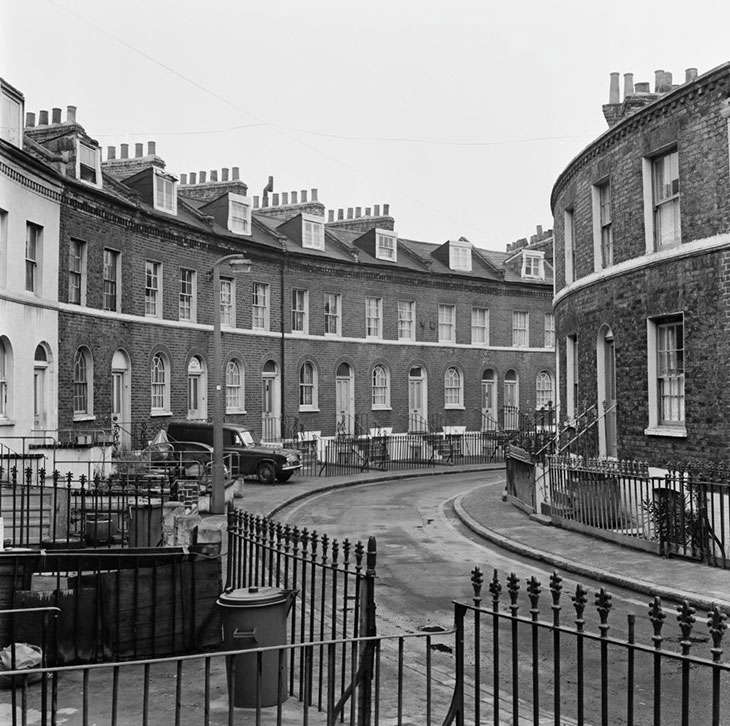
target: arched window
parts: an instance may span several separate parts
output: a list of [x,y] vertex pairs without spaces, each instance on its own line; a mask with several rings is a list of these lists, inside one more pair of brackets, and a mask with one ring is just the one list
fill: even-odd
[[9,407],[9,398],[11,367],[11,355],[9,342],[0,336],[0,419],[6,419],[10,418]]
[[299,373],[299,405],[300,409],[313,409],[317,407],[318,392],[317,389],[317,370],[312,362],[307,361],[302,364]]
[[244,397],[244,376],[242,363],[235,358],[228,361],[226,368],[226,408],[227,412],[241,412],[245,410]]
[[170,407],[170,367],[166,357],[161,353],[156,353],[152,359],[151,372],[151,409],[152,413],[169,413]]
[[461,371],[455,367],[449,367],[445,373],[444,388],[444,402],[446,408],[463,407],[463,379]]
[[547,407],[553,403],[553,379],[551,375],[548,371],[540,371],[537,376],[536,381],[536,408],[539,409]]
[[388,369],[384,366],[379,364],[373,368],[372,375],[372,409],[390,409],[390,378]]
[[81,347],[76,352],[74,362],[74,385],[73,406],[74,416],[90,416],[93,412],[92,398],[93,390],[93,367],[91,354],[87,347]]

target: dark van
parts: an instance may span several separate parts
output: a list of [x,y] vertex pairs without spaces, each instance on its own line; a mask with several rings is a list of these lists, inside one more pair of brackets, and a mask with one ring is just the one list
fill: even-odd
[[[287,481],[301,466],[300,453],[296,450],[275,447],[263,446],[258,443],[248,428],[235,424],[223,423],[223,442],[224,454],[233,477],[257,476],[260,482],[266,484],[273,483],[275,479],[281,482]],[[213,447],[213,424],[209,422],[186,421],[172,421],[168,424],[167,437],[173,448],[183,450],[186,442],[197,442]]]

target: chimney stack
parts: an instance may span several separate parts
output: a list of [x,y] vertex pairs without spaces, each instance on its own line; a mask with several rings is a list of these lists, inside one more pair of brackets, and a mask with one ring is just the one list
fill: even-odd
[[207,179],[207,172],[201,170],[199,173],[199,179],[201,184],[202,184],[206,183]]
[[53,108],[52,111],[52,123],[55,124],[60,124],[61,122],[61,109],[59,108]]
[[116,159],[116,150],[115,146],[108,146],[107,149],[107,160],[112,160]]
[[239,180],[240,176],[240,171],[239,167],[233,167],[232,170],[232,180],[235,181]]
[[35,125],[35,113],[31,112],[27,112],[26,115],[26,126],[29,127],[34,127]]
[[129,158],[129,145],[123,142],[120,146],[120,157],[121,159],[125,159]]
[[221,172],[222,174],[222,181],[225,182],[229,181],[229,169],[227,168],[222,168]]
[[629,96],[634,95],[634,88],[633,73],[624,73],[624,100]]
[[76,123],[76,113],[77,109],[76,106],[70,105],[67,108],[67,123]]
[[289,196],[288,192],[282,192],[281,197],[282,201],[282,205],[288,205],[289,203]]
[[144,147],[143,143],[136,143],[135,146],[135,158],[140,158],[144,156]]
[[48,111],[46,110],[41,110],[39,113],[39,126],[44,126],[48,125]]
[[148,141],[148,155],[156,155],[156,142],[152,141]]
[[307,199],[308,195],[307,194],[307,190],[301,190],[301,202],[303,203],[307,203]]
[[218,180],[218,175],[217,170],[211,170],[210,173],[210,181],[213,182],[217,182]]
[[187,185],[187,174],[185,173],[181,173],[180,176],[180,186],[184,186]]
[[196,185],[197,183],[197,173],[192,171],[189,175],[190,185]]
[[328,211],[328,222],[330,223],[334,222],[334,216],[335,210],[331,209],[330,209]]
[[616,72],[611,72],[610,77],[609,104],[616,104],[620,103],[619,78],[620,73]]

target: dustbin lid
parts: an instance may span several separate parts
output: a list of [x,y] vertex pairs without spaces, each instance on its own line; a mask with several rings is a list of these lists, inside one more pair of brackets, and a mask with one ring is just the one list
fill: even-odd
[[287,595],[288,591],[273,587],[253,587],[241,588],[222,593],[218,600],[218,604],[223,606],[242,607],[248,606],[253,607],[281,602],[287,599]]

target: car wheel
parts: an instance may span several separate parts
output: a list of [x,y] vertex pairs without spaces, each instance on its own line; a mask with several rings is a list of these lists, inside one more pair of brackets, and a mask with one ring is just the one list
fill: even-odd
[[261,462],[257,469],[257,475],[260,483],[265,484],[270,484],[274,482],[275,478],[275,469],[273,464],[269,462]]
[[283,472],[277,475],[276,479],[280,482],[285,482],[289,480],[293,474],[294,473],[290,471],[288,472]]

